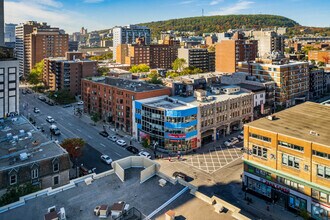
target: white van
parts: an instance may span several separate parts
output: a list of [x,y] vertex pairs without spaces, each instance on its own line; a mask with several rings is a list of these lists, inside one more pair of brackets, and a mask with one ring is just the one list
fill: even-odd
[[50,128],[50,132],[54,135],[60,135],[61,133],[59,129],[56,125],[51,125]]

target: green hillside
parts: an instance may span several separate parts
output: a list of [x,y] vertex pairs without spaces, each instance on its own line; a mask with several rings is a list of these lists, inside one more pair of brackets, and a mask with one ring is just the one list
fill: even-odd
[[233,29],[240,28],[244,26],[247,28],[252,28],[279,27],[290,27],[299,26],[299,24],[293,20],[282,16],[272,15],[263,15],[232,15],[214,16],[192,17],[188,18],[174,19],[163,21],[152,22],[146,23],[140,23],[139,25],[147,26],[151,28],[153,35],[159,35],[160,31],[172,30],[181,31],[195,31],[197,34],[213,32],[220,32],[225,31],[229,29]]

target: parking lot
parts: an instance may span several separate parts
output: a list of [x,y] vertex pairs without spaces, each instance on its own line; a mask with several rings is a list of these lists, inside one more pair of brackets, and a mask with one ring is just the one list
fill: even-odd
[[185,157],[185,160],[181,161],[184,163],[194,167],[210,174],[211,174],[225,166],[230,163],[242,157],[242,153],[241,149],[243,146],[243,142],[240,142],[233,147],[226,147],[223,145],[219,145],[221,144],[209,148],[208,152],[202,153],[198,153],[193,155],[189,155]]

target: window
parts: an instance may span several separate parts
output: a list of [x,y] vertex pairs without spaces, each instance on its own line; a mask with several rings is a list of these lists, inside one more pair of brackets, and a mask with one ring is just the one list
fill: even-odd
[[56,163],[54,164],[53,165],[53,172],[58,172],[59,170],[59,165],[60,164]]
[[253,145],[252,148],[252,153],[253,155],[267,159],[267,150],[269,149],[265,148],[259,146]]
[[297,158],[296,157],[285,154],[282,154],[282,164],[295,168],[299,169],[300,165],[300,160]]
[[53,185],[58,185],[59,183],[59,176],[54,176],[53,181]]
[[38,178],[38,169],[33,169],[31,172],[31,178],[34,179]]
[[261,140],[267,142],[271,142],[271,138],[259,135],[252,133],[250,133],[249,136],[253,138]]
[[314,150],[312,151],[313,155],[327,159],[329,159],[330,161],[330,154],[318,151]]
[[15,174],[11,175],[10,176],[10,185],[13,185],[17,183],[17,175]]
[[330,167],[323,166],[321,165],[317,165],[317,175],[324,178],[329,179],[330,179]]
[[303,147],[289,143],[281,141],[278,141],[278,145],[288,148],[290,148],[294,150],[303,151],[304,151],[304,147]]

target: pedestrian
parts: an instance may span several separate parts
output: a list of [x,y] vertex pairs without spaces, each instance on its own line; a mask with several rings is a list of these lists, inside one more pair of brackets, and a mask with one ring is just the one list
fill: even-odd
[[171,157],[169,155],[168,159],[170,163],[171,161]]

